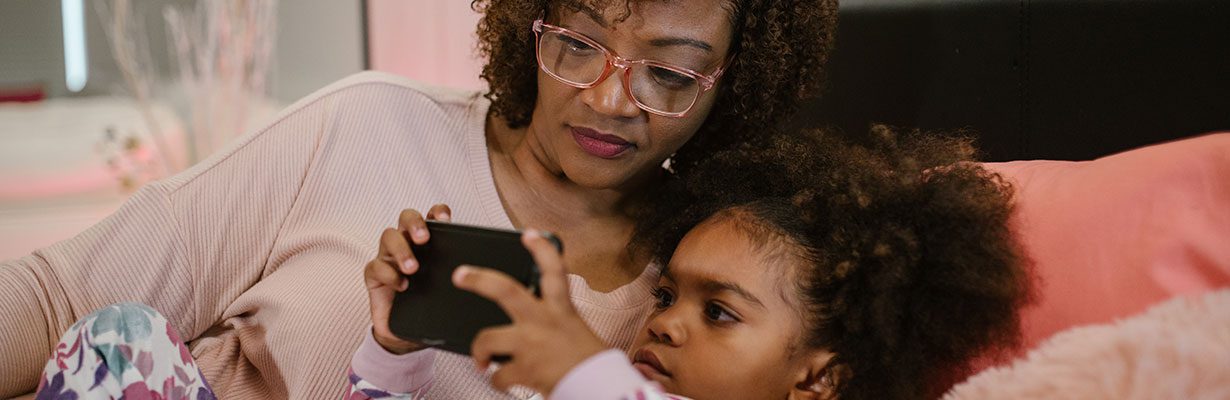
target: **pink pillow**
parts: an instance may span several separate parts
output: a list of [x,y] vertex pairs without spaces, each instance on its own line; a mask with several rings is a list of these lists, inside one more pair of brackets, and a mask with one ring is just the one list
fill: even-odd
[[1022,312],[1025,344],[1029,349],[1056,332],[1078,325],[1107,322],[1143,311],[1151,305],[1177,295],[1192,294],[1230,285],[1230,133],[1219,133],[1145,147],[1091,161],[1023,161],[985,164],[1008,179],[1016,186],[1016,209],[1013,222],[1028,256],[1032,259],[1038,279],[1038,303]]

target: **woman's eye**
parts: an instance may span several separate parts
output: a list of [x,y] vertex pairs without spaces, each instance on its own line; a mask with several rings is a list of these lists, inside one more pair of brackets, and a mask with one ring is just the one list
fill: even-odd
[[737,318],[723,307],[713,303],[708,303],[705,307],[704,311],[705,315],[710,321],[719,322],[737,322]]
[[669,69],[658,67],[650,67],[650,71],[655,81],[664,87],[675,89],[681,89],[691,86],[694,81],[693,77]]
[[588,52],[594,50],[594,47],[582,41],[565,35],[561,35],[560,38],[564,43],[568,51],[576,53]]
[[653,290],[653,295],[657,301],[655,307],[659,309],[664,309],[674,304],[674,295],[666,289],[660,287]]

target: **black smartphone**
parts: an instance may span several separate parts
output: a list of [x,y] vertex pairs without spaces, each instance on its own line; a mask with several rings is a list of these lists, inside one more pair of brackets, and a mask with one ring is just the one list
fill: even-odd
[[[407,289],[395,295],[389,318],[390,331],[401,338],[463,355],[469,355],[472,341],[478,332],[487,327],[509,324],[511,320],[496,303],[454,286],[451,279],[454,270],[462,264],[486,267],[504,272],[532,290],[537,295],[539,271],[531,255],[522,243],[520,232],[432,221],[426,221],[431,237],[425,245],[412,245],[412,250],[419,263],[418,271],[408,277],[409,283]],[[554,235],[544,234],[561,252],[562,244]]]

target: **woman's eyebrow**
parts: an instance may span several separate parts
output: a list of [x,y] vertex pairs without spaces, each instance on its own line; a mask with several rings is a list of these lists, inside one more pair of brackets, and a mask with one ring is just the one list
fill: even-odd
[[708,52],[712,52],[712,46],[706,42],[690,38],[676,37],[671,37],[667,38],[659,38],[650,40],[650,44],[656,47],[683,46],[688,46],[697,48]]
[[[708,52],[712,52],[712,45],[706,42],[696,39],[681,37],[667,37],[654,39],[650,41],[651,45],[657,47],[684,46],[690,46]],[[591,7],[584,5],[578,5],[579,11],[604,28],[609,28],[609,24],[606,22],[601,13]]]

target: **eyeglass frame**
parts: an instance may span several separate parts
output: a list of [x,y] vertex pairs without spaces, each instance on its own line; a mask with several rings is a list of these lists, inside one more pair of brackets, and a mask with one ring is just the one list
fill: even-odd
[[[712,89],[734,59],[733,53],[711,74],[707,75],[691,69],[649,59],[630,60],[622,57],[612,50],[583,34],[569,29],[544,22],[542,17],[533,22],[532,29],[535,34],[535,54],[539,69],[561,82],[579,89],[590,89],[598,86],[613,74],[616,67],[624,70],[623,88],[626,96],[642,110],[657,115],[675,118],[683,118],[695,105],[703,94]],[[631,91],[631,68],[633,64],[642,64],[662,68],[689,76],[698,81],[700,89],[689,105],[682,112],[672,113],[654,109],[642,103]],[[585,84],[574,82],[561,77],[544,65],[541,55],[541,44],[543,31],[561,32],[573,37],[603,52],[606,60],[603,72],[592,82]]]

